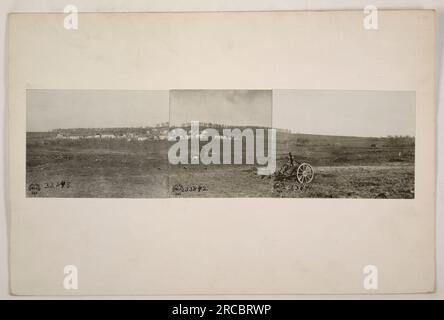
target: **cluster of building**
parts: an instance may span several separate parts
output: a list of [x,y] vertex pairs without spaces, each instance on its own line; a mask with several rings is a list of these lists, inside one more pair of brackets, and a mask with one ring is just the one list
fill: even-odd
[[108,133],[110,132],[100,132],[93,134],[82,134],[71,132],[60,132],[56,134],[56,139],[78,140],[85,139],[118,139],[130,141],[146,141],[167,140],[168,136],[168,129],[155,129],[147,130],[144,133],[124,132]]
[[[187,140],[193,139],[206,140],[208,139],[208,135],[204,130],[196,132],[192,132],[189,124],[184,124],[183,128],[170,128],[167,124],[162,123],[153,127],[135,128],[131,129],[127,128],[120,128],[108,129],[104,128],[93,130],[95,129],[57,129],[52,132],[56,133],[55,139],[77,140],[88,139],[96,139],[100,140],[109,139],[118,139],[130,141],[145,141],[168,140],[169,130],[172,129],[171,141],[175,141],[177,138]],[[209,125],[215,125],[212,129],[217,131],[221,134],[213,138],[220,140],[228,140],[233,138],[233,136],[224,134],[225,129],[230,127],[225,125],[206,123],[202,123],[202,129],[212,128]],[[277,132],[286,133],[291,133],[291,131],[283,129],[276,129]],[[242,127],[240,130],[246,129],[246,127]]]
[[[191,140],[189,139],[201,140],[206,141],[209,137],[209,136],[206,132],[196,133],[193,134],[190,130],[182,132],[178,131],[175,131],[178,129],[174,129],[171,131],[171,135],[169,139],[171,141],[176,141],[178,137],[181,140]],[[231,136],[219,135],[218,135],[213,138],[215,139],[228,140],[232,138]]]

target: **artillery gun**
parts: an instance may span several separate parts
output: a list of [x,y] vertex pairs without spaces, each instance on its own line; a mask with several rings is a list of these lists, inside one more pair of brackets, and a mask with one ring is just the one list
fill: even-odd
[[309,163],[301,162],[296,161],[290,151],[289,153],[287,162],[275,173],[275,181],[282,181],[289,180],[295,177],[300,184],[304,185],[308,184],[312,182],[314,177],[314,169]]

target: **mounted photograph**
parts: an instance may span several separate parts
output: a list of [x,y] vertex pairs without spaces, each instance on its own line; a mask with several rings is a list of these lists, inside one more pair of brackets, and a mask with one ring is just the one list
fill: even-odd
[[277,152],[278,170],[274,178],[273,190],[275,195],[283,197],[332,198],[345,198],[412,199],[415,194],[415,92],[407,91],[365,91],[331,90],[274,90],[273,95],[273,127],[284,128],[288,131],[282,139]]
[[131,296],[136,297],[259,296],[295,297],[433,293],[436,289],[436,253],[437,137],[436,78],[437,12],[433,10],[405,10],[377,8],[379,30],[365,28],[369,18],[362,8],[314,11],[294,10],[257,11],[113,12],[78,12],[79,29],[65,30],[66,13],[12,13],[8,15],[8,88],[6,177],[8,202],[10,294],[30,296]]
[[181,90],[159,91],[29,90],[27,116],[27,197],[121,198],[194,197],[221,198],[266,197],[307,198],[414,198],[415,122],[415,94],[411,92],[303,90]]
[[[185,143],[176,150],[185,158],[170,162],[170,194],[175,197],[271,197],[302,198],[375,198],[379,199],[402,198],[414,198],[415,122],[415,92],[324,90],[173,90],[170,94],[170,123],[173,129],[182,131],[176,136]],[[191,154],[194,141],[196,146],[195,155]],[[197,130],[193,134],[193,122]],[[265,166],[269,171],[261,173]]]
[[162,198],[168,196],[168,162],[167,158],[168,144],[167,140],[168,128],[168,91],[95,90],[27,90],[26,175],[27,197],[95,198]]
[[173,145],[169,157],[170,191],[171,197],[208,197],[213,198],[228,197],[232,198],[253,197],[266,197],[271,196],[272,187],[269,177],[272,172],[267,175],[260,175],[260,170],[274,165],[273,144],[270,138],[272,123],[272,90],[170,90],[170,120],[172,140],[176,142],[177,147]]

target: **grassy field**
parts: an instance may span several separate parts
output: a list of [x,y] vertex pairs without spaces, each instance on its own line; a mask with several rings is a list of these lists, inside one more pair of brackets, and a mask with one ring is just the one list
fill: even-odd
[[[144,142],[110,141],[48,141],[44,140],[27,143],[27,195],[42,197],[70,197],[137,198],[159,198],[168,196],[168,166],[167,155],[168,145],[161,141]],[[40,185],[40,190],[36,192],[35,188],[29,187],[36,184]]]
[[315,168],[315,178],[309,185],[301,185],[294,179],[278,182],[272,177],[265,177],[256,175],[257,165],[169,165],[167,155],[170,143],[166,141],[136,141],[95,139],[87,140],[58,140],[46,133],[27,133],[26,170],[27,197],[151,198],[174,197],[283,197],[308,198],[414,198],[414,143],[407,143],[401,139],[344,137],[304,135],[278,135],[277,152],[278,167],[285,163],[287,153],[291,151],[297,161],[310,163]]

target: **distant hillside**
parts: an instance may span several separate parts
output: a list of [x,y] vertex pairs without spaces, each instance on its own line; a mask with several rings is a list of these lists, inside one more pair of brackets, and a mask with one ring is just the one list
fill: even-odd
[[374,144],[374,147],[391,146],[415,146],[415,138],[408,136],[399,136],[377,137],[367,137],[345,136],[317,135],[295,133],[293,134],[278,134],[278,139],[290,142],[297,145],[343,146],[344,147],[370,147]]

